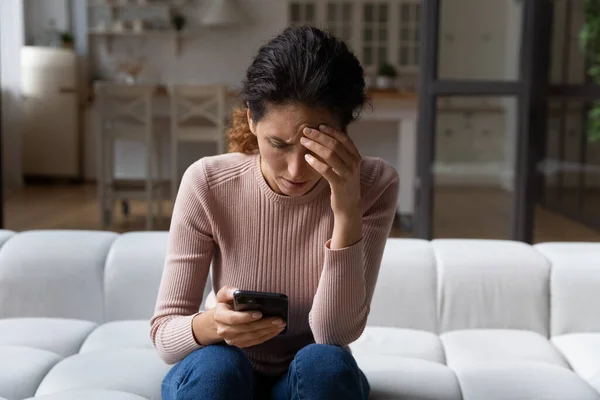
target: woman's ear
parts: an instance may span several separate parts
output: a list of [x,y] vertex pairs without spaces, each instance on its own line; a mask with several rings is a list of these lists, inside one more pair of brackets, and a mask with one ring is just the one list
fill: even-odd
[[256,136],[255,127],[252,117],[252,114],[250,108],[247,108],[247,115],[248,125],[252,134]]

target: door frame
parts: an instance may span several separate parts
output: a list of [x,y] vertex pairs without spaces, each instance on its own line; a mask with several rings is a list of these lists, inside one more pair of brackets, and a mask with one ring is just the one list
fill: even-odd
[[3,101],[2,80],[2,31],[0,28],[0,229],[4,229],[4,199],[5,195],[4,188],[4,179],[3,156],[3,142],[4,138],[3,125],[3,120],[2,105]]
[[517,124],[512,206],[511,230],[510,239],[531,243],[533,239],[534,211],[539,193],[540,174],[536,167],[542,159],[547,121],[547,98],[552,19],[552,0],[523,1],[522,35],[519,53],[519,78],[512,81],[439,79],[438,72],[440,13],[440,0],[423,0],[421,16],[421,71],[419,75],[419,112],[417,128],[417,169],[415,213],[415,236],[429,240],[433,238],[433,220],[434,178],[432,168],[435,158],[436,123],[437,117],[437,99],[441,96],[510,96],[517,99]]

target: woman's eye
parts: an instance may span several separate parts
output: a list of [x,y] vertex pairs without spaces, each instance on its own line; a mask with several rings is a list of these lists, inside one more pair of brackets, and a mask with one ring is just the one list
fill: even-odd
[[271,142],[272,147],[279,149],[282,149],[288,147],[288,145],[287,144],[277,143],[272,142],[272,144]]

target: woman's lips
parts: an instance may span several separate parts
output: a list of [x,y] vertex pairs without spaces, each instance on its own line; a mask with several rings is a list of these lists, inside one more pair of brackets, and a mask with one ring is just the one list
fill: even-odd
[[283,178],[286,183],[291,187],[296,188],[300,188],[304,186],[309,182],[307,181],[292,181],[285,178]]

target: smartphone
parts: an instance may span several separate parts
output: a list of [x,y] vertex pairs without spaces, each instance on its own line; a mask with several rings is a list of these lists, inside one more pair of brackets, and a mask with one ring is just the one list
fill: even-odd
[[284,294],[265,292],[261,292],[241,290],[236,290],[233,295],[234,299],[234,311],[252,311],[257,310],[261,312],[264,317],[280,317],[286,324],[285,328],[279,335],[287,333],[288,313],[288,297]]

